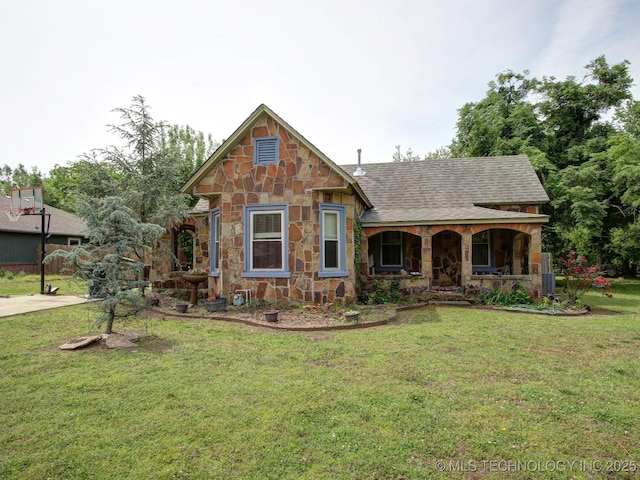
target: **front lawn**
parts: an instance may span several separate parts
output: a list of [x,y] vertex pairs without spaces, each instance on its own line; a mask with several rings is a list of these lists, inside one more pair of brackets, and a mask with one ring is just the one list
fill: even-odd
[[[13,295],[40,294],[40,288],[41,280],[39,275],[20,273],[16,273],[4,271],[0,271],[3,275],[0,275],[0,296]],[[54,288],[59,287],[58,294],[67,295],[86,295],[88,291],[85,283],[72,280],[70,276],[58,275],[45,275],[45,284],[51,284]]]
[[640,461],[640,281],[615,283],[612,300],[591,293],[585,301],[594,309],[589,316],[557,317],[454,307],[432,307],[408,312],[398,323],[370,329],[335,332],[284,333],[203,319],[138,319],[127,327],[145,333],[138,351],[112,351],[94,348],[64,353],[56,347],[77,334],[90,332],[94,313],[80,306],[0,319],[0,419],[0,479],[130,478],[135,479],[258,479],[281,478],[293,479],[552,478],[638,478],[639,473],[621,472]]

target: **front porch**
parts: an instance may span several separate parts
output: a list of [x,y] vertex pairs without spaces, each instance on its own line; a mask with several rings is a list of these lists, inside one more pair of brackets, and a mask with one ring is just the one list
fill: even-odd
[[507,287],[517,283],[521,284],[535,297],[542,295],[542,257],[541,228],[540,224],[515,223],[489,224],[381,227],[364,228],[361,262],[361,282],[365,287],[375,280],[396,281],[400,290],[414,296],[425,297],[430,290],[441,290],[476,291]]

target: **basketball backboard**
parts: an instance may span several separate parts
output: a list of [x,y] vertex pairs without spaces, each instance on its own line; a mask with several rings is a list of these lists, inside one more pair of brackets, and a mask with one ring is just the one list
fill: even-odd
[[43,186],[38,187],[20,188],[11,189],[11,194],[12,210],[20,210],[24,215],[33,214],[38,214],[42,212],[43,206]]

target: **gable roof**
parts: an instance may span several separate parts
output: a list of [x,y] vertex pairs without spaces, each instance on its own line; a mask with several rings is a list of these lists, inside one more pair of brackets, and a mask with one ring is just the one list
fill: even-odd
[[264,104],[261,104],[232,134],[228,139],[223,142],[220,146],[187,181],[181,188],[182,193],[192,194],[195,188],[215,165],[220,162],[255,125],[263,115],[268,115],[285,129],[291,135],[302,144],[315,154],[325,163],[344,179],[346,183],[352,187],[362,198],[367,207],[371,207],[372,204],[356,181],[310,142],[274,112]]
[[[50,214],[49,233],[53,235],[84,237],[85,232],[87,227],[85,222],[80,217],[65,211],[52,207],[48,205],[44,205],[46,215]],[[15,222],[11,222],[8,216],[3,211],[0,215],[0,231],[7,232],[34,234],[40,235],[41,221],[41,215],[23,215]],[[0,209],[11,208],[11,198],[0,194]]]
[[[545,222],[549,220],[547,215],[499,210],[485,206],[519,204],[533,205],[547,203],[549,199],[526,155],[441,159],[433,159],[411,162],[394,162],[362,165],[366,175],[354,177],[375,207],[364,212],[362,219],[363,224],[384,223],[430,224],[448,222],[462,223],[504,221],[514,221]],[[348,172],[353,172],[357,165],[341,167]]]

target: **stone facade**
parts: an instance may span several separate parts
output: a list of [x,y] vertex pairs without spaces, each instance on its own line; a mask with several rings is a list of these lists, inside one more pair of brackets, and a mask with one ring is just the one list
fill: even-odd
[[[325,156],[266,106],[261,105],[184,185],[182,191],[207,200],[195,217],[194,266],[209,267],[213,253],[210,223],[214,214],[220,225],[219,268],[208,278],[207,291],[231,297],[238,291],[251,291],[252,298],[269,302],[328,303],[356,294],[357,282],[365,288],[376,278],[398,280],[402,291],[418,296],[434,287],[495,288],[519,281],[534,295],[539,295],[542,283],[542,255],[541,226],[548,218],[539,214],[539,206],[546,198],[528,159],[498,158],[494,163],[516,169],[533,186],[523,198],[531,198],[531,204],[490,204],[500,198],[510,202],[523,196],[495,195],[491,189],[483,197],[489,204],[480,205],[477,200],[467,200],[473,205],[513,213],[484,215],[463,224],[450,223],[452,218],[469,218],[455,215],[430,217],[429,205],[443,200],[437,195],[417,205],[401,203],[397,206],[389,195],[377,195],[416,177],[431,187],[421,191],[438,193],[439,184],[421,170],[414,171],[411,176],[381,164],[375,167],[376,175],[350,176]],[[248,268],[247,259],[268,258],[271,265],[272,254],[253,256],[251,247],[271,249],[247,231],[250,216],[259,209],[285,221],[284,234],[270,229],[286,246],[282,269],[279,258],[269,267]],[[346,259],[335,272],[322,271],[321,211],[330,207],[343,218],[345,238],[340,240],[340,252]],[[263,163],[254,159],[255,144],[275,146],[274,138],[277,142],[278,158],[270,157]],[[159,275],[178,285],[180,274],[165,260],[154,261],[154,270],[165,271]],[[485,255],[484,265],[473,265],[474,245],[476,253]],[[518,185],[503,180],[498,187],[513,191]],[[461,158],[466,173],[474,164]],[[482,244],[478,236],[491,238]],[[354,245],[355,238],[360,238],[360,245]]]
[[[237,290],[251,290],[253,298],[274,302],[302,302],[325,303],[355,293],[354,274],[353,219],[364,207],[342,176],[271,117],[264,115],[253,127],[208,174],[196,187],[196,194],[209,197],[211,209],[219,209],[221,229],[220,248],[220,274],[209,278],[209,290],[231,297]],[[289,278],[244,278],[245,238],[244,225],[245,205],[286,205],[288,218],[288,264]],[[346,253],[348,276],[325,278],[317,276],[320,269],[320,229],[319,214],[321,204],[344,205],[346,220]],[[263,137],[279,137],[279,163],[254,164],[254,140]],[[196,265],[208,264],[210,245],[210,231],[204,219],[197,222]]]

